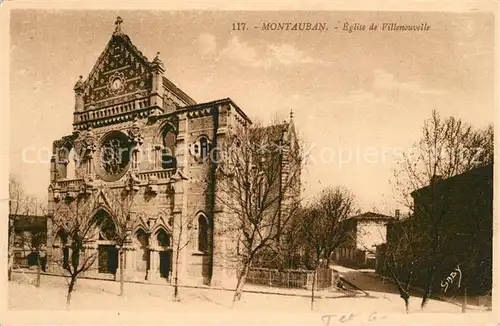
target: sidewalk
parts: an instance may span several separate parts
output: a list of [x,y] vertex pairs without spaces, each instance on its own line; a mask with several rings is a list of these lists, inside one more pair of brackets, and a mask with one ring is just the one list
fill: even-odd
[[[289,296],[304,297],[311,297],[311,291],[306,289],[296,289],[282,288],[245,284],[243,292],[248,293],[265,294]],[[339,298],[352,297],[356,296],[356,293],[347,293],[335,290],[322,290],[320,291],[315,291],[315,298]],[[180,288],[194,288],[221,291],[234,291],[234,288],[228,288],[215,286],[201,285],[179,285]],[[127,281],[125,282],[128,283],[142,284],[152,286],[160,286],[173,287],[172,284],[165,282],[128,281]],[[36,270],[20,270],[18,269],[13,271],[13,274],[22,274],[26,276],[31,275],[36,275]],[[118,283],[119,281],[101,278],[81,276],[80,279],[96,280],[106,282],[114,282]],[[65,277],[59,274],[45,272],[41,274],[45,276],[62,278]],[[28,281],[32,281],[33,279],[27,279]]]
[[[368,292],[384,292],[393,293],[398,291],[397,286],[393,279],[378,274],[373,270],[357,270],[338,265],[332,266],[336,270],[351,283],[359,288]],[[471,297],[467,297],[467,304],[466,309],[480,311],[488,310],[488,306],[480,303],[479,297],[469,296]],[[452,298],[434,293],[431,297],[438,300],[458,306],[462,306],[463,296],[458,296]],[[418,296],[422,297],[425,292],[423,289],[417,287],[413,287],[414,292],[418,293]]]

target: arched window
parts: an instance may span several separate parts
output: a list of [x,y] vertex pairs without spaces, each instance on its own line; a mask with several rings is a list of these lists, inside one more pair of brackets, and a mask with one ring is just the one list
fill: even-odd
[[174,154],[175,138],[176,138],[174,133],[170,130],[166,132],[165,132],[162,139],[163,146],[161,158],[162,162],[162,168],[165,169],[171,169],[176,167],[176,160]]
[[198,217],[198,251],[203,252],[205,252],[204,253],[208,251],[208,233],[209,229],[208,220],[206,216],[202,214],[201,213]]
[[96,223],[99,229],[99,240],[116,240],[116,227],[110,216],[104,211],[100,210],[95,217]]
[[209,153],[210,149],[209,142],[207,138],[206,137],[202,137],[199,139],[200,153],[200,157],[202,160],[206,158]]
[[169,247],[170,245],[170,238],[168,234],[162,229],[160,229],[156,234],[156,238],[158,242],[158,245],[162,247]]
[[210,152],[212,146],[210,140],[205,136],[200,136],[196,141],[189,146],[189,149],[190,153],[195,159],[199,163],[203,163]]

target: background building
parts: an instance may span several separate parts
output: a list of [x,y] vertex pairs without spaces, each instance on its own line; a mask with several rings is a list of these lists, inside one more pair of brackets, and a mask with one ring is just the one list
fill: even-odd
[[[387,230],[387,226],[388,222],[394,220],[394,217],[378,213],[370,212],[366,212],[352,217],[343,222],[347,224],[348,228],[346,241],[338,248],[334,251],[334,258],[339,264],[360,267],[375,267],[375,256],[376,246],[386,242]],[[399,218],[399,211],[396,211],[396,218]]]
[[27,267],[36,266],[38,263],[38,259],[39,251],[45,249],[47,229],[47,216],[23,215],[11,215],[9,220],[13,222],[13,228],[14,232],[13,239],[13,246],[12,250],[13,254],[13,261],[14,267]]

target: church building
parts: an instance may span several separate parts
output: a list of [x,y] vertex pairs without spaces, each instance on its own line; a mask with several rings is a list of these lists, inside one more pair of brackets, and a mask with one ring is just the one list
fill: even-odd
[[[92,266],[85,274],[92,277],[115,279],[121,267],[127,280],[159,282],[172,282],[175,266],[179,271],[179,282],[186,284],[218,284],[235,277],[235,269],[220,257],[228,254],[227,234],[220,235],[213,231],[226,217],[223,209],[214,211],[213,199],[206,197],[210,181],[204,176],[204,163],[214,143],[220,143],[233,127],[251,125],[251,120],[230,98],[198,103],[169,80],[159,54],[150,62],[122,31],[122,19],[118,16],[111,38],[87,78],[80,77],[74,86],[75,102],[72,134],[54,141],[50,172],[49,199],[49,218],[47,236],[49,267],[54,272],[61,271],[60,260],[68,264],[70,245],[68,223],[53,223],[63,217],[77,219],[81,218],[68,207],[82,196],[92,196],[97,199],[91,210],[84,212],[99,222],[85,245],[86,255],[96,256]],[[120,215],[116,213],[117,202],[124,219],[118,222]],[[118,243],[118,233],[123,233],[122,243]],[[119,259],[119,248],[123,248],[123,259]],[[175,239],[183,239],[180,246]],[[293,128],[293,124],[288,122],[287,127]]]

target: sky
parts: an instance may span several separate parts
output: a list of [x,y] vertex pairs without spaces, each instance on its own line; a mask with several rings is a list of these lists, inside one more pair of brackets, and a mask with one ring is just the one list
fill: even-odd
[[[198,103],[229,97],[252,118],[267,121],[276,116],[287,120],[291,109],[294,113],[294,123],[306,150],[310,155],[302,176],[304,198],[310,198],[328,186],[342,186],[353,192],[360,210],[374,210],[390,214],[397,208],[390,182],[395,167],[394,148],[408,148],[421,137],[423,123],[435,108],[443,117],[455,116],[481,129],[494,121],[494,16],[485,13],[300,11],[235,11],[108,11],[18,10],[11,12],[10,39],[10,173],[19,178],[27,192],[45,200],[49,181],[49,161],[52,141],[72,132],[74,97],[73,87],[79,75],[87,76],[112,35],[117,15],[123,18],[122,29],[150,61],[159,52],[165,67],[165,75]],[[341,30],[346,22],[350,24],[380,25],[386,22],[402,24],[427,24],[431,30],[420,32],[356,31],[351,33]],[[328,31],[265,31],[260,28],[263,22],[317,22],[327,23]],[[234,22],[246,22],[249,30],[231,31]],[[34,163],[22,157],[29,150],[40,155]],[[376,153],[367,160],[367,151]]]

